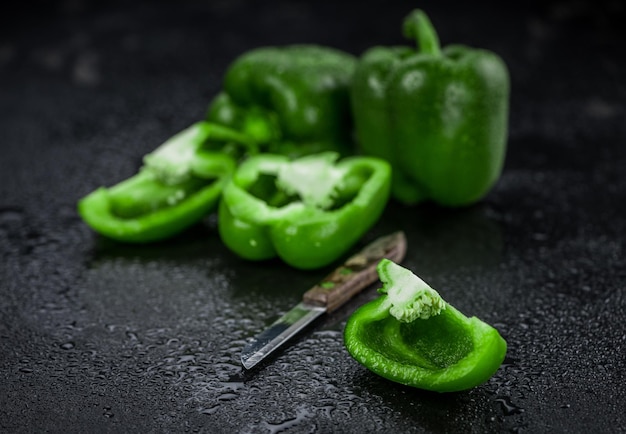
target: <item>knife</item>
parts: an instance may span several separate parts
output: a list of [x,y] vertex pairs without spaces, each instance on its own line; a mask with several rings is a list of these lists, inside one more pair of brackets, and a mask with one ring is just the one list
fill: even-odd
[[241,361],[244,369],[251,369],[300,331],[323,314],[336,310],[363,289],[377,280],[376,266],[381,259],[386,258],[400,263],[405,256],[407,242],[403,231],[399,231],[377,239],[352,256],[320,282],[307,291],[303,296],[302,301],[246,344],[241,355]]

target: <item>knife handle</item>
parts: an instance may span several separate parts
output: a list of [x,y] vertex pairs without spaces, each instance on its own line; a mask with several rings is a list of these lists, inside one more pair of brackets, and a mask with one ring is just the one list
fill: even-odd
[[386,258],[399,263],[405,256],[407,244],[404,232],[400,231],[379,238],[368,245],[359,252],[352,256],[342,265],[336,269],[320,282],[305,293],[302,300],[307,303],[326,307],[328,312],[334,311],[366,287],[378,279],[376,268],[381,259]]

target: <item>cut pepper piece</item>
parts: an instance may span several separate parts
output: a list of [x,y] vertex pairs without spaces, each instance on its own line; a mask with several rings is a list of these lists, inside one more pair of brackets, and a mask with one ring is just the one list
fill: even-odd
[[79,214],[92,229],[105,236],[122,242],[141,243],[162,240],[182,231],[216,209],[224,185],[235,170],[237,157],[248,151],[255,151],[255,144],[245,136],[221,126],[203,122],[199,122],[171,138],[159,148],[144,157],[145,164],[136,175],[109,188],[101,187],[80,200],[78,204]]
[[219,208],[219,233],[225,244],[238,255],[248,260],[263,260],[278,257],[294,267],[305,269],[317,268],[331,263],[347,251],[379,218],[387,203],[390,187],[390,166],[385,161],[370,157],[350,157],[335,163],[339,155],[333,151],[303,157],[292,161],[286,156],[271,154],[261,154],[251,157],[241,165],[225,188]]
[[468,318],[441,298],[439,294],[409,270],[384,258],[377,268],[383,287],[379,298],[360,307],[348,320],[344,334],[346,348],[353,358],[373,372],[392,381],[422,389],[440,392],[450,392],[470,389],[487,381],[497,370],[504,360],[507,345],[496,329],[475,317]]

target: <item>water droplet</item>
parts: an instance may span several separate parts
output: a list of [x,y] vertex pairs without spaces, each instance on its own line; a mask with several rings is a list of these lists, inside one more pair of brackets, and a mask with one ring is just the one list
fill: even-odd
[[191,362],[195,362],[195,356],[193,355],[184,355],[179,357],[178,363]]
[[215,405],[209,408],[202,409],[200,412],[202,414],[211,415],[216,413],[220,407],[219,403],[218,405]]
[[230,401],[236,399],[238,395],[234,393],[225,393],[217,397],[217,399],[220,401]]
[[99,57],[95,52],[87,52],[79,54],[75,61],[73,69],[73,79],[78,84],[91,86],[96,85],[100,82]]
[[296,411],[296,416],[289,418],[283,420],[279,422],[264,422],[265,427],[269,429],[270,433],[275,434],[280,433],[293,428],[297,427],[305,422],[313,416],[304,408],[298,408]]
[[0,209],[0,224],[10,224],[16,222],[20,222],[23,217],[23,212],[20,208],[5,207]]
[[524,412],[524,409],[512,403],[510,397],[501,397],[494,400],[501,404],[503,410],[505,415],[508,416]]
[[74,343],[70,341],[60,345],[60,348],[66,350],[70,350],[74,348],[75,346],[75,344]]

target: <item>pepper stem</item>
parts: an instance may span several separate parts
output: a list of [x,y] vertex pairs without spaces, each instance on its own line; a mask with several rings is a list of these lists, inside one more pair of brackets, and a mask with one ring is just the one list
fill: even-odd
[[430,54],[436,56],[441,56],[441,50],[438,35],[427,15],[421,9],[415,9],[405,19],[403,23],[403,35],[408,39],[414,39],[419,47],[421,53]]
[[254,139],[248,134],[223,125],[204,121],[205,127],[205,140],[209,140],[222,141],[226,142],[231,141],[237,143],[245,148],[252,153],[258,153],[258,145]]

